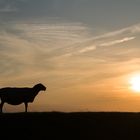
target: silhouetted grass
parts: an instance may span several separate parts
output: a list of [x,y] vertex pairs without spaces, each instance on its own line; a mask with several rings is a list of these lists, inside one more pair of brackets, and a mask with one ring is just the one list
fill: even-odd
[[62,139],[62,138],[66,140],[69,139],[73,140],[74,139],[78,139],[78,140],[82,139],[89,140],[87,139],[96,140],[108,140],[106,139],[114,140],[118,140],[122,139],[125,140],[132,139],[130,140],[139,139],[140,137],[140,113],[133,113],[105,112],[80,112],[74,113],[52,112],[42,112],[38,113],[35,112],[31,113],[8,113],[0,114],[0,135],[1,139],[2,137],[6,139],[10,137],[12,139],[36,139],[45,140],[50,139],[48,140],[57,139]]

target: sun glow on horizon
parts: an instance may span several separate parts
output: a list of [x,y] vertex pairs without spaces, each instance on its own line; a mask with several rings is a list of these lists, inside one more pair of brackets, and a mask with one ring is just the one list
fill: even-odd
[[140,75],[136,75],[134,76],[130,79],[131,89],[136,92],[139,92],[140,94]]

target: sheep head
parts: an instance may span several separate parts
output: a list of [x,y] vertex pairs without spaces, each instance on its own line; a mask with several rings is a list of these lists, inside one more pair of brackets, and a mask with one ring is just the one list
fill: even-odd
[[46,88],[43,84],[39,83],[40,84],[37,84],[32,88],[37,89],[40,91],[42,90],[45,91],[46,89]]

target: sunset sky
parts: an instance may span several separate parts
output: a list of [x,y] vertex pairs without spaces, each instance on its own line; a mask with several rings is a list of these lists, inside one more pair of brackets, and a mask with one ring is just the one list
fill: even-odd
[[[40,92],[33,103],[29,105],[29,111],[104,111],[140,111],[140,91],[136,91],[131,88],[131,82],[134,77],[138,77],[140,74],[140,0],[0,0],[0,87],[31,87],[38,83],[42,83],[47,86],[47,90],[44,92]],[[5,111],[24,111],[24,104],[17,106],[13,106],[6,104],[3,109]]]

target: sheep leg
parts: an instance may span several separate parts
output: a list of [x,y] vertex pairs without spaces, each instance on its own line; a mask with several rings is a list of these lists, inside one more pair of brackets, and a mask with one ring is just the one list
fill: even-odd
[[25,112],[27,112],[28,104],[29,103],[25,102]]
[[2,110],[4,103],[4,102],[1,102],[0,107],[0,111],[2,114]]

